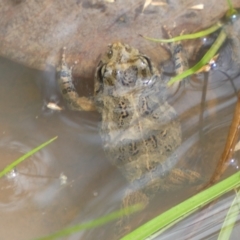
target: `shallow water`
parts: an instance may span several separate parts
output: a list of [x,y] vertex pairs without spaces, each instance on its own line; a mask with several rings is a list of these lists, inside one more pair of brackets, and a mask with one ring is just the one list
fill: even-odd
[[[97,218],[120,208],[121,202],[128,184],[118,170],[109,163],[104,155],[98,130],[98,126],[101,120],[100,116],[97,112],[89,113],[72,112],[65,110],[58,112],[47,112],[43,108],[43,99],[51,98],[51,92],[41,95],[41,89],[45,89],[45,81],[52,83],[55,79],[55,73],[45,73],[26,68],[1,58],[0,65],[0,80],[1,84],[0,95],[0,129],[1,169],[28,151],[53,137],[58,136],[57,140],[18,166],[13,174],[0,180],[0,233],[1,239],[12,239],[25,240],[47,235],[68,226]],[[177,154],[185,166],[199,172],[205,182],[209,179],[222,152],[237,98],[232,83],[218,72],[213,72],[204,79],[203,75],[194,78],[185,87],[181,87],[177,93],[171,96],[169,100],[178,113],[181,121],[183,133],[183,142]],[[195,214],[165,233],[160,239],[216,239],[219,230],[232,196],[230,194],[219,201],[206,216],[201,213]],[[184,186],[179,190],[159,193],[154,199],[148,209],[136,215],[144,221],[166,210],[197,192],[196,186]],[[114,224],[73,235],[66,239],[113,239],[111,229]],[[237,171],[238,165],[238,156],[236,155],[233,163],[229,168],[225,176]],[[199,222],[199,215],[205,217],[200,226],[196,225],[197,230],[193,229],[194,221]],[[234,80],[234,85],[237,90],[240,86],[239,78]],[[86,88],[87,95],[91,95],[91,83]],[[207,78],[208,82],[207,87],[204,82]],[[64,175],[68,180],[59,177]],[[202,95],[206,88],[206,96]],[[53,98],[58,98],[57,93]]]

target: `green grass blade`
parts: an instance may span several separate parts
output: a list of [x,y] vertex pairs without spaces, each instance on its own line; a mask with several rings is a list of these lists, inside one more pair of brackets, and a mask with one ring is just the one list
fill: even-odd
[[48,236],[35,239],[36,240],[52,240],[57,239],[61,237],[67,236],[80,231],[83,230],[89,229],[101,226],[109,222],[122,217],[128,212],[130,214],[131,214],[142,209],[143,208],[142,205],[138,204],[133,206],[132,206],[115,212],[89,222],[77,225],[60,230],[60,231]]
[[228,37],[223,29],[214,43],[208,51],[198,63],[191,68],[178,75],[174,77],[168,82],[168,86],[172,85],[172,84],[181,80],[195,73],[202,67],[210,61],[215,55],[226,39]]
[[228,211],[228,212],[224,221],[220,232],[218,238],[218,240],[226,240],[230,239],[231,234],[235,223],[237,220],[240,209],[239,210],[240,200],[240,190],[239,190],[236,195],[233,201],[232,202],[231,206]]
[[16,160],[12,163],[3,169],[0,173],[0,178],[10,171],[20,163],[38,151],[46,146],[52,142],[57,139],[57,136],[53,138],[46,142],[45,142],[39,146],[25,154],[23,156]]
[[151,41],[165,43],[169,43],[179,41],[185,40],[194,39],[206,36],[216,31],[220,28],[221,28],[223,24],[221,22],[217,22],[217,23],[209,28],[199,32],[191,34],[181,35],[173,38],[167,39],[160,39],[152,38],[140,35],[144,38]]
[[228,6],[230,11],[231,10],[232,11],[234,9],[232,3],[232,1],[231,0],[227,0]]
[[127,235],[120,240],[140,240],[145,239],[155,233],[164,228],[167,229],[169,225],[171,225],[175,222],[179,221],[205,205],[221,196],[231,190],[235,188],[240,186],[240,171],[228,178],[205,190],[199,193],[185,201],[172,208],[160,215],[149,221]]
[[232,15],[237,14],[237,10],[233,8],[232,1],[231,0],[227,0],[228,6],[229,8],[225,16],[228,18],[230,18]]

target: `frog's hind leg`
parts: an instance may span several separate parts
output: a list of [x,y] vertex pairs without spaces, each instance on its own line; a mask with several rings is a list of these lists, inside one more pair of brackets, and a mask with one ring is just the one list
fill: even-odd
[[167,191],[181,188],[182,187],[186,184],[191,185],[196,185],[200,184],[201,180],[201,176],[200,173],[197,172],[189,169],[181,168],[175,168],[170,171],[170,173],[166,177],[162,186],[161,187],[162,189]]
[[[125,196],[122,202],[122,209],[128,209],[127,208],[136,204],[140,204],[143,209],[147,207],[150,201],[155,195],[158,192],[159,188],[164,191],[170,191],[182,188],[186,184],[192,184],[194,185],[199,183],[201,179],[201,175],[198,172],[183,168],[173,168],[166,177],[162,178],[154,179],[146,187],[141,190],[130,190],[126,191]],[[117,235],[118,239],[125,235],[131,230],[130,217],[129,213],[126,210],[125,215],[117,222],[115,230]],[[142,221],[144,219],[138,219],[138,223]]]
[[95,110],[95,106],[94,101],[86,97],[80,97],[77,92],[73,83],[72,70],[74,66],[68,67],[65,57],[65,49],[67,48],[63,48],[63,52],[62,56],[61,63],[58,69],[58,83],[62,95],[67,102],[68,103],[68,107],[72,110],[85,111],[93,111]]

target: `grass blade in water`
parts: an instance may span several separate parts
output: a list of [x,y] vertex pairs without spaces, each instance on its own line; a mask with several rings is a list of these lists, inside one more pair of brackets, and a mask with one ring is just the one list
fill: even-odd
[[230,239],[231,234],[234,227],[235,222],[237,221],[238,214],[239,214],[240,196],[240,190],[239,190],[236,195],[233,201],[232,202],[231,206],[229,209],[225,219],[222,226],[220,233],[218,237],[218,240],[226,240]]
[[172,208],[160,215],[149,221],[130,233],[123,237],[121,240],[141,240],[146,238],[163,229],[165,230],[174,223],[178,222],[192,213],[202,207],[221,196],[231,190],[235,188],[240,186],[240,172],[235,173],[235,174],[228,178],[205,190],[199,193],[185,201]]
[[82,230],[90,229],[101,226],[109,222],[122,217],[122,216],[126,215],[126,211],[127,212],[130,214],[140,210],[143,208],[140,204],[136,204],[138,205],[131,206],[127,208],[111,213],[105,216],[86,223],[81,224],[73,226],[60,230],[60,231],[48,236],[39,238],[34,240],[51,240],[58,239],[61,237],[67,236],[73,234]]
[[25,159],[29,157],[49,144],[58,138],[57,137],[57,136],[53,138],[46,142],[45,142],[39,146],[25,154],[23,156],[16,160],[12,163],[3,169],[0,173],[0,178],[10,171],[20,163],[25,160]]
[[199,32],[190,34],[181,35],[173,38],[167,39],[160,39],[152,38],[141,35],[139,35],[146,39],[151,41],[165,43],[177,42],[178,41],[194,39],[207,36],[208,35],[216,31],[220,28],[221,28],[223,24],[221,22],[217,22],[217,23],[209,28]]

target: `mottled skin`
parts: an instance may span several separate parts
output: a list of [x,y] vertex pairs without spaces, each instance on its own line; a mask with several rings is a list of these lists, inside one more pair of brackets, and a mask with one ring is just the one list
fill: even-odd
[[[116,43],[111,46],[98,65],[95,77],[95,98],[98,109],[102,115],[101,135],[103,140],[105,152],[106,152],[110,161],[121,170],[123,174],[132,185],[133,189],[141,189],[148,192],[148,196],[154,194],[159,188],[166,189],[173,185],[182,183],[187,177],[185,173],[179,174],[171,183],[167,184],[165,179],[169,172],[173,169],[177,159],[174,155],[174,152],[181,142],[181,130],[179,122],[176,119],[176,111],[166,102],[166,84],[162,79],[157,70],[148,57],[142,54],[136,49],[120,43]],[[179,168],[178,172],[182,172]]]
[[[108,158],[113,165],[117,166],[129,182],[131,186],[127,192],[122,202],[123,208],[139,203],[145,206],[149,203],[149,199],[153,197],[159,190],[172,190],[180,186],[184,183],[195,183],[200,177],[199,173],[190,170],[178,168],[176,166],[178,159],[174,152],[181,143],[181,128],[175,110],[170,106],[166,100],[166,83],[149,58],[135,49],[126,44],[117,42],[109,46],[108,50],[102,57],[98,65],[95,73],[94,88],[94,97],[91,99],[84,97],[80,97],[76,91],[72,81],[72,68],[68,68],[65,59],[65,54],[63,54],[61,66],[59,70],[59,77],[58,82],[63,96],[66,100],[70,108],[74,110],[87,111],[97,110],[102,114],[102,119],[100,133],[103,143],[104,149]],[[118,238],[124,235],[129,229],[128,218],[121,218],[116,226],[116,231]]]
[[[79,97],[72,82],[71,69],[68,68],[63,54],[61,69],[59,71],[59,84],[62,94],[68,103],[69,107],[74,110],[93,110],[97,109],[102,115],[102,122],[100,132],[103,142],[104,149],[109,159],[113,165],[117,166],[126,178],[131,184],[132,194],[136,194],[141,197],[147,205],[148,199],[160,189],[168,190],[180,185],[185,182],[194,182],[199,178],[199,174],[190,170],[185,170],[175,167],[178,159],[174,152],[181,143],[181,128],[177,118],[175,110],[170,106],[166,100],[166,83],[149,58],[135,49],[126,44],[117,42],[109,46],[108,50],[102,57],[96,69],[94,95],[93,99],[89,99],[84,97]],[[128,197],[128,204],[136,201],[136,195],[130,201]]]

